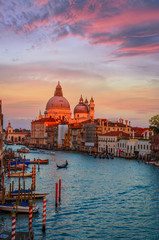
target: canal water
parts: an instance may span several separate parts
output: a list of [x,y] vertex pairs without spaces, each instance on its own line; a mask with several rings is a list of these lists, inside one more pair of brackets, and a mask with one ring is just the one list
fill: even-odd
[[[60,240],[87,239],[109,239],[113,240],[118,239],[149,239],[159,239],[159,168],[136,161],[116,158],[110,160],[97,158],[95,159],[91,156],[85,154],[57,151],[53,157],[51,154],[33,151],[29,154],[26,154],[26,158],[34,159],[34,158],[49,159],[49,165],[40,165],[40,171],[37,170],[37,181],[36,190],[48,192],[47,200],[46,223],[46,231],[44,235],[42,232],[42,210],[43,205],[42,200],[38,200],[39,209],[39,213],[34,214],[33,219],[33,227],[35,239],[56,239]],[[16,231],[28,231],[28,215],[21,214],[17,215]],[[62,185],[62,198],[61,205],[55,210],[55,184],[61,177]],[[0,222],[1,230],[11,230],[11,215],[0,212]],[[57,169],[56,163],[61,164],[65,162],[66,159],[69,164],[67,169]],[[31,179],[26,179],[26,186],[29,188],[31,184]],[[5,184],[9,186],[11,179],[6,179]],[[31,172],[31,166],[29,166],[26,172]],[[14,150],[20,146],[13,146]],[[18,186],[18,179],[14,185]]]

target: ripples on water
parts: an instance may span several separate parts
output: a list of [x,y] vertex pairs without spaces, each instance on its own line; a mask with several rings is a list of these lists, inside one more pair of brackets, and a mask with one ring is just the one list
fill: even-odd
[[[132,239],[159,239],[159,169],[136,161],[121,159],[115,159],[111,160],[94,158],[84,154],[80,154],[65,152],[56,152],[55,156],[37,153],[31,153],[26,156],[31,159],[39,157],[43,159],[50,158],[49,165],[41,165],[40,170],[37,174],[37,190],[42,191],[46,191],[50,193],[47,197],[47,206],[46,233],[42,234],[42,200],[38,200],[38,204],[40,208],[39,213],[35,214],[33,218],[33,226],[35,239],[56,239],[60,240],[65,239]],[[62,201],[60,206],[55,210],[55,184],[60,177],[62,181]],[[18,215],[17,220],[17,230],[24,231],[28,231],[28,219],[26,215]],[[7,230],[11,229],[11,218],[10,214],[1,213],[0,220],[3,230]],[[67,159],[69,164],[67,169],[56,169],[56,163],[62,163]],[[31,179],[26,179],[26,186],[30,188]],[[10,181],[8,178],[5,183],[9,185]],[[31,165],[28,170],[31,171]],[[18,185],[18,179],[15,184]]]

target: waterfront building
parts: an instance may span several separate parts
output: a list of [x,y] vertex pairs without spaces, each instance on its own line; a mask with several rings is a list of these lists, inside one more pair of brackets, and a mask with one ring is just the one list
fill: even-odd
[[151,137],[151,152],[153,157],[158,161],[159,161],[159,134],[155,134],[155,135]]
[[117,151],[119,151],[116,147],[116,143],[118,140],[119,139],[125,138],[129,138],[130,136],[131,135],[121,131],[111,131],[113,132],[108,132],[104,134],[98,136],[98,152],[103,153],[103,152],[112,153],[116,155]]
[[1,184],[2,176],[3,162],[3,143],[4,145],[3,136],[3,121],[2,106],[2,102],[0,99],[0,191],[1,189]]
[[117,131],[112,131],[114,132],[109,132],[98,136],[98,152],[105,152],[112,153],[118,156],[119,155],[124,157],[129,156],[138,156],[141,158],[147,158],[147,155],[149,155],[151,151],[150,149],[151,143],[150,144],[150,139],[144,138],[137,138],[133,131],[133,139],[131,135],[123,132]]
[[8,126],[6,127],[5,142],[9,144],[13,144],[16,143],[20,144],[24,144],[26,143],[26,139],[29,138],[30,138],[30,132],[29,130],[25,130],[19,129],[14,130],[12,126],[11,125],[10,120],[8,123]]
[[69,128],[68,135],[66,135],[67,140],[69,140],[66,142],[69,142],[69,145],[67,145],[68,148],[72,150],[80,150],[81,148],[82,138],[83,134],[82,129],[82,124],[80,123],[78,124],[70,124]]
[[150,139],[135,139],[129,138],[131,139],[119,139],[119,140],[116,144],[116,149],[120,149],[120,152],[122,152],[121,156],[134,156],[144,159],[142,158],[147,159],[147,157],[151,152],[151,146]]
[[107,119],[96,119],[97,129],[98,134],[104,134],[108,132],[117,131],[117,132],[119,131],[124,132],[128,134],[132,134],[132,128],[130,124],[130,121],[126,120],[125,119],[125,124],[123,119],[119,119],[119,121],[116,121],[114,122]]

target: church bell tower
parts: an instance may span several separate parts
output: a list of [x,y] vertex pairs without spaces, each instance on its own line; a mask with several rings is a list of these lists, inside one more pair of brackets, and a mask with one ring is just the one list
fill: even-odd
[[89,108],[89,117],[90,119],[94,119],[95,106],[93,97],[91,97]]

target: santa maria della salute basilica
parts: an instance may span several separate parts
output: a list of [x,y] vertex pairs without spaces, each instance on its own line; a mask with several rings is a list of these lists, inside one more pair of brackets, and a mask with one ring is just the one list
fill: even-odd
[[[61,88],[60,82],[58,82],[54,94],[54,96],[49,99],[46,105],[46,109],[44,113],[44,114],[39,113],[39,115],[38,119],[32,121],[31,124],[31,143],[32,145],[41,146],[52,146],[52,143],[57,146],[61,145],[62,139],[62,137],[63,139],[65,134],[69,132],[69,126],[74,125],[75,125],[90,121],[92,122],[94,120],[94,116],[95,106],[93,98],[90,99],[90,103],[86,98],[84,102],[82,95],[81,98],[80,96],[79,102],[75,107],[73,117],[72,116],[70,105],[68,101],[63,95],[62,86]],[[57,141],[55,141],[56,137],[57,135]],[[60,135],[61,136],[61,140],[59,140]],[[56,144],[54,143],[57,142]]]
[[72,120],[71,116],[72,114],[70,109],[70,105],[68,101],[63,95],[62,87],[61,86],[59,82],[58,81],[58,85],[56,87],[55,92],[53,97],[51,97],[47,103],[46,107],[46,111],[44,113],[44,117],[45,119],[52,118],[57,121],[59,120],[62,121],[66,121],[73,124],[74,120],[81,122],[90,119],[94,119],[94,107],[95,107],[93,98],[92,97],[89,104],[87,99],[84,101],[82,97],[81,95],[81,97],[78,104],[74,109],[74,117]]

